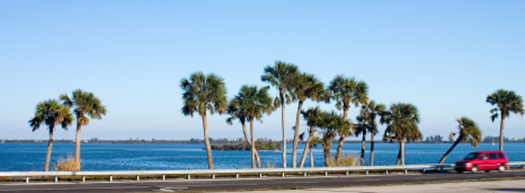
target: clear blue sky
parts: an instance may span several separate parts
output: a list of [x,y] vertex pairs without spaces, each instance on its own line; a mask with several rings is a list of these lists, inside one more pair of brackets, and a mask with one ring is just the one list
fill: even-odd
[[[141,138],[172,139],[202,138],[202,123],[199,117],[185,117],[179,112],[182,106],[180,80],[195,71],[218,74],[224,78],[228,89],[228,97],[235,95],[243,84],[267,85],[259,80],[264,68],[278,60],[294,63],[304,72],[313,73],[327,84],[337,73],[367,81],[370,88],[369,98],[388,105],[394,102],[411,102],[419,108],[421,116],[420,128],[425,136],[437,134],[446,135],[457,128],[455,119],[466,115],[477,122],[485,135],[498,135],[499,124],[489,121],[491,105],[485,102],[486,96],[499,88],[510,89],[525,96],[525,1],[329,1],[104,1],[47,1],[1,0],[0,5],[0,138],[43,139],[49,137],[45,129],[32,132],[27,122],[34,114],[34,108],[38,102],[80,89],[95,93],[107,107],[109,113],[100,121],[93,121],[83,129],[82,138],[117,139]],[[209,117],[210,136],[214,138],[237,138],[242,136],[239,123],[229,127],[225,122],[226,115]],[[280,111],[264,118],[264,124],[256,124],[256,137],[280,138]],[[505,133],[508,137],[525,138],[525,119],[513,114],[506,122]],[[287,127],[292,128],[297,103],[287,106]],[[74,139],[75,131],[73,126],[70,131],[58,130],[55,136],[59,139]],[[349,117],[355,117],[359,109],[351,108]],[[321,105],[325,110],[334,110],[333,104]],[[317,105],[309,101],[305,107]],[[288,128],[288,136],[292,138],[292,130]]]

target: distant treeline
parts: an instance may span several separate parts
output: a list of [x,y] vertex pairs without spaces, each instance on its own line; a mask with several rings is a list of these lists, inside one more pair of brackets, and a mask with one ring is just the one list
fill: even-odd
[[[82,143],[106,143],[127,144],[125,143],[134,144],[203,144],[205,140],[192,138],[189,140],[176,140],[154,139],[139,139],[117,140],[100,140],[97,138],[93,138],[89,140],[82,140]],[[232,139],[222,138],[216,139],[210,138],[210,142],[215,145],[220,144],[220,145],[235,144],[231,146],[236,146],[246,142],[244,138]],[[449,137],[446,141],[443,136],[437,135],[432,136],[428,136],[423,140],[415,143],[453,143],[455,138]],[[1,144],[3,142],[8,143],[47,143],[49,140],[25,139],[5,139],[0,141]],[[482,143],[499,143],[499,136],[485,136],[481,142]],[[65,139],[56,139],[52,142],[57,143],[75,143],[75,140]],[[505,142],[525,142],[525,138],[520,139],[510,138],[504,138]],[[345,143],[360,143],[363,141],[357,140],[345,140]],[[391,143],[388,141],[376,140],[375,143]],[[263,141],[271,141],[273,140],[267,139],[257,139]],[[275,143],[281,143],[280,139],[272,142]],[[287,143],[292,143],[294,140],[287,140]],[[338,140],[333,140],[334,144]],[[298,143],[305,143],[302,141]],[[237,147],[231,147],[234,149]],[[257,146],[256,149],[260,149]],[[279,149],[281,148],[279,144]]]
[[[245,151],[249,151],[251,147],[250,146],[247,142],[243,141],[238,141],[233,143],[235,144],[227,143],[220,145],[211,145],[211,149],[214,150],[232,150]],[[271,140],[265,139],[257,139],[255,142],[255,148],[258,150],[265,150],[270,151],[277,150],[281,150],[281,146],[280,142],[275,142],[270,139]]]

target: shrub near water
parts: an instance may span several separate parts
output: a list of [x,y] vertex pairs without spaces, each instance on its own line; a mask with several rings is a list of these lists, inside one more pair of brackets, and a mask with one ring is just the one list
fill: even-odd
[[327,160],[327,163],[328,167],[339,167],[354,166],[357,162],[358,158],[357,156],[349,155],[342,155],[338,161],[337,161],[334,159]]
[[72,156],[68,156],[66,159],[62,158],[57,159],[57,163],[54,168],[55,171],[80,171],[81,168],[75,164],[75,161],[73,157]]

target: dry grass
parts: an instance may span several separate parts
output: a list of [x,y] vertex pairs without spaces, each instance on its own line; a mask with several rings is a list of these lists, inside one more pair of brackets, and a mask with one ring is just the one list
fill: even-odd
[[277,166],[273,163],[265,163],[267,164],[262,167],[266,168],[274,168]]
[[75,159],[72,157],[74,156],[69,156],[65,159],[63,158],[59,158],[57,161],[56,165],[54,166],[54,170],[57,171],[80,171],[81,169],[79,165],[78,167],[75,163]]
[[358,158],[357,156],[351,155],[342,155],[339,160],[335,161],[337,160],[333,159],[327,160],[327,163],[328,167],[340,167],[351,166],[355,166],[357,162]]

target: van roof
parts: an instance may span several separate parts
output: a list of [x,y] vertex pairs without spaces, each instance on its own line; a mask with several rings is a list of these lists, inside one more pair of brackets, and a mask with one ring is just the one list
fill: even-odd
[[472,152],[475,153],[505,153],[501,151],[478,151],[476,152]]

